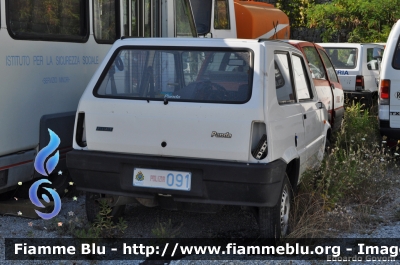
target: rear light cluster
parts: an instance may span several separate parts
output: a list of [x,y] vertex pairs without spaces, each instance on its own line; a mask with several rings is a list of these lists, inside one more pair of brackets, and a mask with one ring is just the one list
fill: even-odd
[[383,79],[385,80],[381,80],[380,85],[379,96],[380,94],[380,104],[383,105],[387,105],[389,104],[390,96],[390,80],[389,80]]
[[267,140],[266,127],[265,123],[261,122],[254,122],[251,129],[252,133],[251,148],[251,153],[252,157],[258,160],[261,160],[265,158],[268,154],[268,144]]
[[361,75],[357,75],[356,77],[355,90],[357,91],[364,90],[364,77]]
[[76,127],[76,133],[75,138],[77,145],[83,148],[87,146],[86,140],[85,123],[85,113],[79,113]]
[[262,160],[263,159],[267,156],[268,152],[267,136],[265,133],[261,138],[257,146],[252,152],[253,157],[258,160]]

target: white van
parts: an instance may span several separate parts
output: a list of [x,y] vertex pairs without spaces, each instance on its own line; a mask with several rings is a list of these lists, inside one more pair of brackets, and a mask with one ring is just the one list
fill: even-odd
[[380,76],[379,97],[378,105],[379,107],[379,126],[381,134],[393,139],[400,140],[400,19],[394,25],[389,35],[383,57],[379,50],[375,50],[374,56],[377,60],[382,59]]
[[81,97],[76,116],[73,150],[67,154],[67,164],[77,188],[86,191],[86,209],[88,220],[93,221],[99,208],[95,204],[104,198],[113,208],[112,216],[118,216],[129,199],[136,200],[146,206],[158,206],[169,209],[212,212],[224,205],[234,205],[250,207],[255,210],[259,222],[261,237],[279,237],[287,233],[289,211],[292,200],[292,187],[296,187],[305,168],[318,166],[324,154],[326,136],[331,130],[327,117],[327,112],[317,95],[306,61],[299,50],[285,42],[229,39],[126,39],[116,41]]
[[379,72],[378,61],[373,58],[373,49],[376,48],[384,49],[384,46],[377,44],[344,43],[320,43],[318,44],[324,48],[331,60],[335,68],[341,84],[345,93],[346,99],[351,102],[354,100],[359,101],[369,107],[374,103],[377,97],[378,88]]

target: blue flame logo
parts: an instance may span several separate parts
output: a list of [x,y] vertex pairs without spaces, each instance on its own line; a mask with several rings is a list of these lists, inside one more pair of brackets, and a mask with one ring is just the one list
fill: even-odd
[[[52,130],[48,129],[50,136],[50,140],[49,144],[40,151],[38,153],[34,162],[34,166],[37,172],[44,176],[49,176],[58,164],[59,160],[59,152],[60,151],[56,150],[60,143],[60,138]],[[37,210],[35,210],[38,215],[43,219],[47,220],[57,216],[61,209],[61,200],[59,194],[54,190],[50,188],[43,188],[48,191],[53,198],[54,202],[54,210],[50,213],[43,213]],[[52,184],[52,182],[47,179],[42,179],[33,183],[29,190],[29,197],[32,203],[36,206],[40,208],[46,208],[40,201],[37,195],[38,189],[41,184],[45,183]],[[42,199],[47,203],[51,202],[46,194],[42,194]]]
[[[54,210],[50,213],[43,213],[37,210],[34,211],[43,219],[47,220],[57,216],[61,209],[61,200],[58,193],[52,189],[50,188],[43,188],[46,190],[50,193],[53,198],[54,202]],[[53,183],[46,179],[41,179],[32,184],[32,185],[29,190],[29,197],[32,203],[36,206],[40,208],[46,207],[42,204],[37,196],[37,192],[39,187],[42,183],[46,183],[51,184]],[[50,200],[46,194],[42,194],[42,199],[49,204]]]
[[[60,139],[52,130],[48,129],[50,136],[50,140],[49,144],[40,151],[38,153],[35,160],[34,165],[36,171],[44,176],[48,176],[55,168],[57,166],[59,159],[59,151],[56,152],[53,156],[49,157],[56,150],[60,143]],[[46,162],[45,164],[47,156],[48,157],[47,164]]]

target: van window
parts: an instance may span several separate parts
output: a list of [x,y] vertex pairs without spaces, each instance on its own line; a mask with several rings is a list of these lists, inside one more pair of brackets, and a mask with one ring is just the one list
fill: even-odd
[[7,11],[7,25],[13,38],[21,39],[56,40],[79,42],[85,42],[88,36],[86,1],[82,0],[77,0],[63,1],[59,0],[51,1],[36,1],[14,0],[8,0],[6,5]]
[[212,50],[200,48],[192,49],[173,50],[155,49],[145,50],[139,49],[123,49],[118,52],[103,73],[95,88],[94,94],[99,97],[160,101],[165,100],[193,102],[238,103],[243,103],[249,100],[251,94],[252,80],[252,53],[247,50]]
[[293,69],[294,81],[297,95],[299,100],[305,100],[312,99],[313,97],[309,80],[306,67],[304,61],[300,56],[295,55],[291,58],[293,58]]
[[393,59],[392,65],[394,69],[400,70],[400,37],[395,48]]
[[[373,52],[374,48],[368,48],[367,51],[367,66],[368,70],[379,70],[378,62],[377,60],[373,58]],[[382,50],[383,52],[383,49]]]
[[328,76],[330,81],[339,83],[336,72],[334,68],[325,51],[320,49],[318,49],[324,63],[326,67]]
[[312,74],[312,78],[318,79],[322,79],[326,80],[325,72],[323,64],[319,55],[315,47],[307,46],[303,48],[304,52],[309,64],[310,69]]
[[278,102],[280,104],[296,103],[295,95],[292,83],[289,56],[289,54],[285,52],[276,52],[274,56],[275,62],[274,61],[275,67],[275,83]]
[[332,63],[336,69],[355,69],[357,65],[358,53],[358,49],[354,48],[325,48],[326,51],[332,62]]
[[214,13],[214,28],[217,29],[230,29],[230,24],[229,5],[228,0],[215,0]]

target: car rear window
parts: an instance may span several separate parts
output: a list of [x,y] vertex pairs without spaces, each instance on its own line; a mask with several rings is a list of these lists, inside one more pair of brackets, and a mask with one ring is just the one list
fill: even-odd
[[94,95],[99,97],[162,101],[168,100],[177,101],[228,103],[243,103],[249,100],[251,93],[253,71],[252,66],[252,51],[245,49],[207,49],[199,48],[167,49],[161,48],[122,48],[117,51],[103,72],[94,90]]
[[324,48],[330,58],[332,63],[336,69],[355,69],[357,65],[358,53],[358,49],[356,48]]
[[400,70],[400,39],[399,37],[397,44],[395,48],[395,52],[394,53],[392,65],[394,69]]

